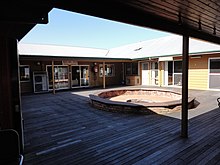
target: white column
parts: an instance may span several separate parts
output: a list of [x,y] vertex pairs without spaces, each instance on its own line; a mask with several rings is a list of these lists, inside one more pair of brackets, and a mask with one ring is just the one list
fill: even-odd
[[105,62],[103,62],[103,89],[107,88],[106,87],[105,80],[106,82],[105,77]]

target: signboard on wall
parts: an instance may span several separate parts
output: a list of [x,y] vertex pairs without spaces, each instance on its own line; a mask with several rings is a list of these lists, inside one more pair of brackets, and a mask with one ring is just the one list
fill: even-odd
[[173,61],[173,57],[159,57],[159,61]]
[[64,60],[62,61],[63,65],[78,65],[78,61],[72,60]]

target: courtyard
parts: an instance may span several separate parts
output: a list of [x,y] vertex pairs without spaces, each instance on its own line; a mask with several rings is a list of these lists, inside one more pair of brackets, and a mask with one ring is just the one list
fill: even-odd
[[[216,127],[220,125],[220,111],[217,105],[216,99],[220,96],[218,91],[193,90],[189,90],[189,95],[195,96],[199,106],[189,110],[189,137],[186,139],[180,137],[181,117],[181,112],[177,112],[160,115],[156,114],[150,115],[145,115],[114,113],[97,110],[89,105],[89,94],[99,91],[109,90],[107,89],[81,89],[76,90],[58,92],[54,95],[50,93],[30,95],[22,96],[22,104],[24,123],[25,146],[24,163],[29,165],[40,164],[52,165],[65,164],[130,164],[216,164],[220,163],[220,130]],[[181,91],[181,88],[167,88],[168,90]],[[121,89],[124,87],[119,87],[116,89]],[[140,86],[144,88],[147,86]]]

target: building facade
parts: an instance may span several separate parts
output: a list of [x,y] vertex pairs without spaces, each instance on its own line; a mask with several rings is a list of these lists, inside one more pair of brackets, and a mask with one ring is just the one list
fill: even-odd
[[[182,86],[182,58],[180,48],[170,48],[169,45],[181,45],[179,42],[180,38],[176,37],[167,37],[160,39],[133,44],[107,50],[87,48],[66,47],[62,46],[36,45],[21,44],[19,52],[20,60],[20,84],[22,93],[36,93],[64,89],[69,89],[87,87],[107,86],[120,85],[135,85],[168,86]],[[189,89],[196,89],[207,90],[209,89],[220,90],[220,46],[191,39],[191,47],[189,61]]]
[[[210,54],[205,54],[193,55],[189,57],[189,74],[188,72],[189,79],[188,81],[189,89],[212,90],[219,90],[220,88],[220,53],[208,53]],[[182,60],[181,56],[179,57],[172,57],[172,61],[159,61],[159,58],[154,60],[158,60],[156,62],[148,61],[141,62],[140,69],[141,84],[144,85],[170,86],[181,86],[182,84]]]
[[[125,79],[124,71],[125,63],[130,63],[125,60],[119,61],[108,60],[102,63],[100,60],[94,60],[90,61],[81,59],[74,60],[76,59],[42,59],[37,58],[27,59],[24,57],[20,56],[20,75],[21,93],[29,93],[33,92],[36,93],[50,91],[54,88],[55,90],[88,87],[103,86],[103,82],[105,86],[120,85],[124,83]],[[105,80],[103,77],[103,69],[105,74]]]

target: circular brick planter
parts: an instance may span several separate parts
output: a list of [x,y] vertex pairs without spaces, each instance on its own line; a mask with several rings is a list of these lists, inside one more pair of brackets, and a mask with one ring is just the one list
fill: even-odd
[[[98,109],[106,111],[115,112],[131,113],[152,114],[156,114],[154,113],[160,114],[169,113],[175,111],[177,111],[181,109],[181,97],[182,97],[180,93],[171,91],[163,90],[141,89],[125,89],[121,90],[111,90],[89,95],[92,106]],[[189,97],[188,102],[189,108],[192,108],[194,106],[194,102],[195,98],[193,98]]]

